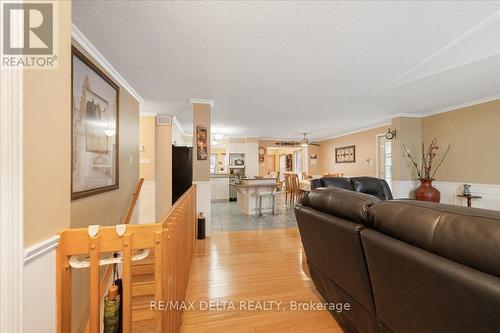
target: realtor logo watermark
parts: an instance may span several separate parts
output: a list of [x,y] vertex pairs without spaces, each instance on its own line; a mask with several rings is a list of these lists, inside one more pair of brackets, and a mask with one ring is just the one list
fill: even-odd
[[2,1],[1,8],[1,15],[2,19],[1,30],[1,63],[2,67],[18,67],[38,69],[56,69],[58,65],[58,50],[57,1],[31,2],[7,1]]

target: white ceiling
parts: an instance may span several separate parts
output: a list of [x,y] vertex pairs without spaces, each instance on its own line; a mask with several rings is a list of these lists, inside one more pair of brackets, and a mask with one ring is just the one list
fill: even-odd
[[268,138],[300,138],[300,132],[310,132],[310,138],[319,139],[387,122],[390,116],[401,113],[421,114],[492,97],[500,94],[500,2],[450,2],[207,2],[121,1],[73,1],[73,22],[145,100],[141,111],[175,114],[186,132],[191,132],[190,97],[214,99],[213,123],[214,131],[232,136],[258,136]]

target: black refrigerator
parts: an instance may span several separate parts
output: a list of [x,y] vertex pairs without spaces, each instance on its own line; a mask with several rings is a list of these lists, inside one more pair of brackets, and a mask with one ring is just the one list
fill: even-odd
[[180,146],[174,146],[173,144],[172,149],[172,205],[183,195],[183,193],[191,187],[192,183],[192,147]]

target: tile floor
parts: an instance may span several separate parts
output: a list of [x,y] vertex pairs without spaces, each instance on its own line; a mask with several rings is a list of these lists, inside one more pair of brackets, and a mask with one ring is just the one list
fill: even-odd
[[260,217],[256,215],[252,216],[248,216],[241,213],[238,208],[237,202],[212,202],[211,209],[211,223],[209,232],[212,233],[250,230],[271,229],[279,229],[284,228],[297,227],[293,206],[284,204],[283,202],[277,203],[277,214],[273,215],[269,213],[265,213]]

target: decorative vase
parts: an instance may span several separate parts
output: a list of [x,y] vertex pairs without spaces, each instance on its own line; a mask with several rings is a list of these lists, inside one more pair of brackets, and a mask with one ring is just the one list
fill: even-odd
[[415,191],[416,199],[420,201],[428,201],[440,203],[440,191],[436,188],[432,186],[432,183],[434,179],[420,179],[421,184],[420,185]]
[[463,191],[462,195],[467,196],[471,196],[471,192],[470,189],[471,185],[469,184],[463,184]]

